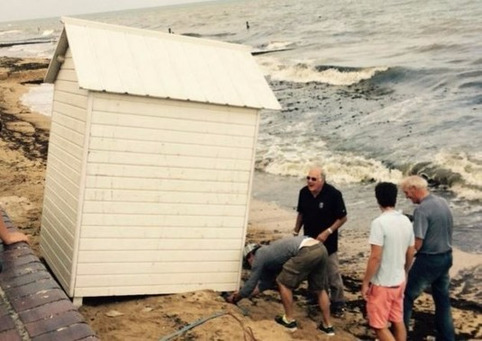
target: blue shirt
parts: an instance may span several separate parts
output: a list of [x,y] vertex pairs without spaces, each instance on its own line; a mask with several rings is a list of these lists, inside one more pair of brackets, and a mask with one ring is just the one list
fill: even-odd
[[447,252],[452,249],[453,219],[450,209],[446,200],[430,193],[428,196],[424,198],[414,212],[414,223],[413,221],[415,237],[423,240],[422,247],[418,252],[428,254],[438,254]]

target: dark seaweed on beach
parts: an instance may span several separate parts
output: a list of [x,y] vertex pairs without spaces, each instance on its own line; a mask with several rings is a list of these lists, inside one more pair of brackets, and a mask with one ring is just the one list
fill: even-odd
[[19,121],[26,122],[10,114],[7,114],[3,112],[2,108],[0,108],[0,116],[4,126],[1,133],[1,136],[4,141],[8,142],[9,147],[14,150],[21,149],[26,158],[30,160],[38,160],[45,164],[47,160],[49,132],[35,127],[35,131],[34,134],[26,134],[16,131],[12,131],[7,128],[5,122]]
[[[26,158],[33,160],[38,160],[45,164],[47,159],[49,131],[36,127],[26,120],[22,120],[21,115],[16,116],[5,112],[5,107],[2,105],[0,97],[0,116],[3,126],[1,133],[2,139],[8,143],[10,148],[16,150],[21,149]],[[5,58],[0,58],[0,68],[6,69],[9,74],[21,71],[38,70],[47,69],[49,62],[39,62],[23,63],[23,60],[19,58]],[[34,128],[34,133],[26,133],[19,131],[15,131],[8,129],[8,122],[21,122]],[[37,76],[33,76],[23,83],[41,83],[42,79]]]
[[19,58],[13,58],[5,57],[0,59],[0,68],[8,68],[10,72],[26,71],[30,70],[34,70],[45,69],[48,67],[49,63],[47,62],[32,62],[22,63],[23,59]]

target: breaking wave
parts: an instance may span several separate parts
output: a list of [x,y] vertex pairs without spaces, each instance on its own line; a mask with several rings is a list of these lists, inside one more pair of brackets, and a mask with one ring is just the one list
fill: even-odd
[[269,74],[273,80],[282,81],[289,81],[299,83],[305,83],[314,82],[323,83],[331,85],[342,85],[346,86],[356,84],[373,77],[378,73],[386,72],[390,68],[381,66],[379,67],[368,67],[364,68],[337,66],[331,65],[312,65],[305,63],[298,63],[293,65],[281,64],[274,58],[266,57],[260,59],[260,63],[265,70],[265,73]]
[[42,32],[42,36],[49,36],[53,35],[54,31],[55,30],[45,30]]
[[396,166],[390,163],[376,160],[351,153],[347,151],[334,153],[325,148],[320,141],[320,145],[316,146],[311,150],[306,148],[301,150],[293,146],[285,148],[275,144],[268,147],[259,147],[257,152],[256,169],[270,174],[286,176],[298,176],[305,173],[313,163],[322,161],[325,170],[332,180],[338,183],[352,184],[385,181],[397,183],[405,176],[415,174],[424,177],[431,187],[446,191],[451,191],[460,199],[476,201],[482,201],[482,155],[470,156],[465,153],[460,153],[442,151],[436,155],[433,161],[427,162],[419,162]]

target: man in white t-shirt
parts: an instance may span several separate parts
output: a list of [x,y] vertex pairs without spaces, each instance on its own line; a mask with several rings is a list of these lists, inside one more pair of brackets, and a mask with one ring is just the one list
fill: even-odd
[[366,302],[369,325],[376,331],[377,338],[381,341],[394,339],[398,341],[406,340],[407,332],[403,320],[403,295],[407,273],[413,261],[414,249],[414,234],[411,222],[405,215],[395,210],[397,194],[397,185],[386,182],[381,182],[375,186],[375,195],[382,214],[372,221],[369,239],[371,251],[361,289],[362,295]]

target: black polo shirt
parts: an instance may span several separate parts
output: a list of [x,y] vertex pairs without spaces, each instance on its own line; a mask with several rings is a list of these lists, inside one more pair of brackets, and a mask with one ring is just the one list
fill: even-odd
[[[305,235],[315,238],[323,231],[330,227],[337,219],[341,219],[347,215],[345,204],[341,192],[331,185],[326,182],[322,188],[321,192],[314,198],[307,186],[303,187],[299,193],[297,211],[302,214],[302,223]],[[328,237],[324,244],[330,255],[338,250],[338,231],[336,231]]]

